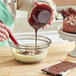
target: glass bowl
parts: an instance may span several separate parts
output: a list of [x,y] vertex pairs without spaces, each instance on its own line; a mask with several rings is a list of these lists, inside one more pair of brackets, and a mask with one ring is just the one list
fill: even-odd
[[48,47],[50,46],[51,42],[52,41],[48,38],[47,37],[38,35],[37,38],[37,47],[35,44],[35,35],[15,35],[16,40],[18,41],[19,45],[14,44],[11,40],[8,41],[12,51],[14,57],[17,61],[27,63],[36,63],[42,61],[44,59],[45,59],[46,56],[48,51]]

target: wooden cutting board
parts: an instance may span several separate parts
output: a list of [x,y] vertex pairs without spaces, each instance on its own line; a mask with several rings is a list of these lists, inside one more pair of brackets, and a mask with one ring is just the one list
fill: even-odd
[[[55,64],[59,62],[60,61],[66,60],[74,62],[76,62],[76,58],[74,58],[68,55],[68,53],[72,51],[73,50],[75,45],[74,45],[73,41],[72,43],[68,42],[59,42],[61,43],[58,42],[56,43],[52,43],[49,48],[48,51],[48,55],[47,56],[42,62],[34,64],[25,64],[17,62],[14,58],[12,54],[11,48],[7,46],[8,47],[0,47],[0,76],[46,76],[42,71],[41,73],[41,69]],[[76,68],[74,69],[73,69],[65,76],[75,76],[76,74]]]

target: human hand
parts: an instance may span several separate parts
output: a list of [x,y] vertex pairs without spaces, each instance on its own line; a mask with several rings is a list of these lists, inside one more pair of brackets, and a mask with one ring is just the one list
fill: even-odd
[[9,28],[9,27],[2,23],[0,23],[0,41],[2,41],[2,42],[8,39],[9,38],[9,34],[8,31],[10,31],[11,32]]
[[[35,6],[36,5],[39,5],[40,2],[45,3],[51,8],[51,12],[50,15],[51,15],[50,19],[49,19],[47,24],[41,28],[43,28],[43,29],[47,28],[48,24],[49,25],[51,26],[54,22],[55,20],[56,8],[56,4],[51,0],[38,0],[34,1]],[[47,20],[47,18],[44,19]],[[48,17],[48,16],[47,15],[47,17]]]
[[[50,6],[50,7],[52,10],[51,17],[47,25],[41,28],[46,29],[48,26],[49,24],[51,26],[55,21],[56,9],[56,5],[54,1],[52,0],[40,0],[42,1],[48,2]],[[38,0],[38,1],[39,1],[39,0]]]

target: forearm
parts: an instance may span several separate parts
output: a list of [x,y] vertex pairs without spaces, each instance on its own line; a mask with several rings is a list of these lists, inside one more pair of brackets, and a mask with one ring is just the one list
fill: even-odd
[[30,10],[31,6],[32,7],[34,0],[17,0],[17,9],[22,10],[26,10],[26,11]]

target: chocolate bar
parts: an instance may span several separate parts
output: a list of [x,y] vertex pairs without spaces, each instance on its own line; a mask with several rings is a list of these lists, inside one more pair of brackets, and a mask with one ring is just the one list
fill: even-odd
[[63,61],[63,62],[56,64],[47,68],[41,69],[41,71],[45,72],[50,75],[55,76],[63,76],[72,69],[76,67],[76,63],[71,62],[67,61]]

